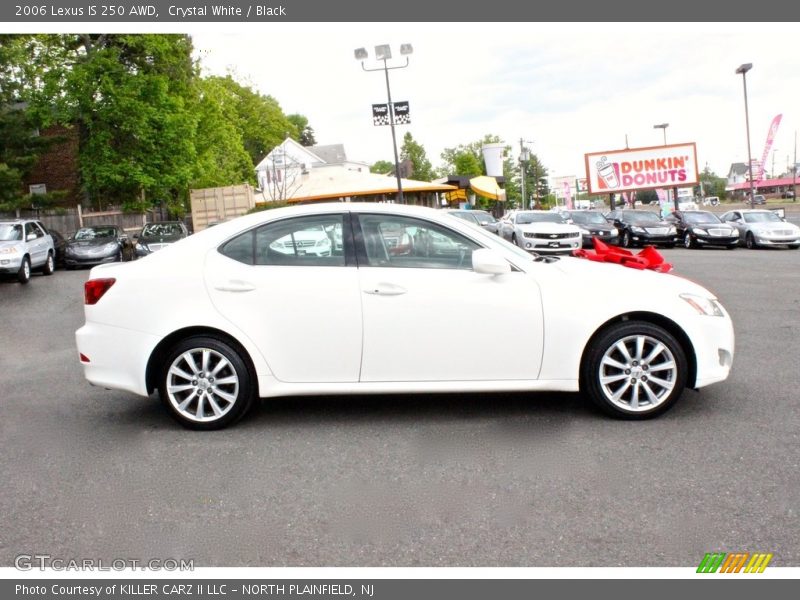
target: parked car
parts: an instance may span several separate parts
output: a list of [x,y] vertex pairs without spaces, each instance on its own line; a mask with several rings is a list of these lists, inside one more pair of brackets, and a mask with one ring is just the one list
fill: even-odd
[[662,245],[668,248],[674,247],[678,239],[676,227],[672,224],[661,219],[659,215],[653,212],[645,210],[615,210],[610,212],[607,217],[619,230],[621,245],[626,248],[647,244]]
[[581,247],[582,243],[580,229],[575,225],[568,223],[566,218],[560,212],[537,210],[516,211],[501,225],[501,236],[514,244],[527,251],[546,253],[570,252]]
[[593,238],[599,238],[603,243],[614,244],[618,244],[618,230],[599,212],[580,210],[568,210],[561,213],[574,224],[578,226],[582,235],[582,243],[583,247],[593,247]]
[[788,189],[781,193],[781,198],[786,199],[794,199],[795,197],[795,191],[792,189]]
[[735,228],[722,222],[716,214],[706,211],[697,211],[679,210],[673,212],[671,218],[665,219],[674,221],[678,236],[683,241],[685,248],[697,248],[703,246],[722,246],[732,249],[737,248],[739,241],[739,234]]
[[492,215],[489,212],[481,210],[448,210],[447,212],[458,218],[482,227],[491,232],[497,234],[499,226],[499,221]]
[[[247,215],[200,232],[146,260],[94,267],[84,287],[85,323],[76,333],[77,348],[86,379],[94,385],[147,396],[157,389],[167,409],[179,423],[194,429],[219,429],[241,418],[257,398],[294,395],[511,391],[581,391],[606,412],[619,418],[640,419],[656,416],[675,404],[685,387],[700,388],[727,378],[733,357],[734,337],[731,319],[711,292],[685,278],[571,257],[543,261],[489,233],[436,210],[413,206],[363,203],[333,203],[322,205],[286,207]],[[318,226],[343,231],[342,249],[327,256],[281,253],[270,246],[280,238]],[[478,314],[504,316],[486,328],[463,327]],[[389,237],[411,244],[409,252],[389,253]],[[480,353],[480,360],[451,360],[446,356],[456,349],[466,355]],[[429,246],[422,238],[433,234],[449,243]]]
[[0,221],[0,275],[15,275],[18,281],[23,284],[29,283],[32,270],[39,270],[45,275],[51,275],[55,269],[55,252],[53,239],[45,226],[39,220],[23,219]]
[[179,221],[148,223],[142,229],[140,233],[133,236],[135,247],[135,253],[137,257],[141,257],[146,256],[188,236],[188,231],[184,223]]
[[715,206],[719,205],[719,197],[715,196],[705,196],[707,197],[703,198],[702,203],[705,206]]
[[111,262],[118,262],[123,260],[123,248],[128,236],[117,225],[100,225],[80,228],[68,239],[65,249],[65,264],[68,269],[84,266],[91,266]]
[[759,194],[755,194],[753,197],[753,204],[756,205],[766,205],[766,199],[764,195]]
[[740,242],[750,249],[772,246],[787,246],[793,249],[800,248],[800,228],[793,224],[787,222],[772,211],[763,209],[731,210],[721,216],[721,220],[737,229]]
[[56,266],[64,268],[65,263],[65,259],[66,239],[59,231],[52,229],[47,229],[53,239],[54,245],[54,257]]

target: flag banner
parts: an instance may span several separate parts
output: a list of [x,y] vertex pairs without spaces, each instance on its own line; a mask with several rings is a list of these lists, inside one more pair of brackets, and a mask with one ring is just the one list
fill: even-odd
[[764,177],[765,167],[768,156],[782,118],[782,114],[778,114],[773,120],[770,126],[764,148],[760,164],[758,168],[758,175],[755,181],[762,181]]
[[410,110],[408,101],[402,101],[400,102],[394,102],[393,105],[395,124],[410,124]]
[[568,181],[564,181],[562,185],[565,199],[565,205],[568,210],[572,210],[572,200],[571,187]]
[[388,104],[373,104],[372,107],[373,124],[376,126],[389,125],[390,123],[390,117]]

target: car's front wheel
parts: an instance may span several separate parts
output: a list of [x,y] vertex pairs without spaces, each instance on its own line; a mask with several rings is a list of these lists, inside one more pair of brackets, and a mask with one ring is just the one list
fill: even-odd
[[622,246],[626,248],[630,248],[633,247],[633,241],[630,232],[626,231],[623,233],[622,240]]
[[226,342],[211,336],[194,336],[181,341],[174,346],[166,356],[159,386],[160,397],[176,420],[186,427],[199,430],[221,429],[235,422],[246,413],[252,404],[255,396],[255,380],[239,350]]
[[29,257],[25,256],[22,260],[20,267],[17,273],[17,278],[20,284],[26,284],[30,281],[31,275],[31,265]]
[[750,231],[746,234],[745,244],[748,249],[755,249],[757,248],[757,244],[753,235]]
[[694,248],[695,244],[689,232],[686,232],[684,239],[684,244],[685,248],[690,249]]
[[678,399],[687,385],[688,365],[684,350],[672,334],[657,325],[641,321],[629,321],[612,325],[598,335],[586,350],[581,371],[581,389],[600,409],[614,417],[626,419],[644,419],[654,417],[669,409]]

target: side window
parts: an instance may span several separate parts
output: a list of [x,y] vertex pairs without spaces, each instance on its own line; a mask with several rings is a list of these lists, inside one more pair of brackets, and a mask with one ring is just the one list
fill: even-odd
[[36,238],[40,238],[44,236],[44,234],[40,228],[36,224],[31,222],[25,225],[26,235],[26,239],[31,234],[35,234]]
[[392,215],[372,215],[367,214],[359,216],[368,266],[380,267],[423,268],[472,269],[472,252],[481,246],[458,233],[447,228],[427,221]]
[[333,214],[287,219],[259,227],[255,232],[255,265],[306,266],[345,266],[345,252],[343,240],[343,216],[339,214]]
[[232,259],[245,264],[252,265],[254,260],[254,239],[255,233],[252,229],[230,240],[221,247],[219,251],[224,255]]

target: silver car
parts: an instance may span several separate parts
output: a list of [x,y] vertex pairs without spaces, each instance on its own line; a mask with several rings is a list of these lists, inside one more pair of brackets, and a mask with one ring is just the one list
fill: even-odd
[[787,246],[793,249],[800,248],[800,228],[793,224],[787,222],[773,211],[761,209],[731,210],[720,217],[722,221],[733,226],[738,230],[740,242],[745,244],[750,249],[761,247],[776,246]]
[[25,284],[30,280],[32,270],[40,270],[45,275],[51,275],[55,269],[55,251],[53,239],[43,224],[37,220],[20,219],[11,221],[0,221],[0,274],[7,275],[15,275],[20,283]]

